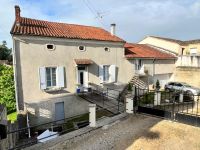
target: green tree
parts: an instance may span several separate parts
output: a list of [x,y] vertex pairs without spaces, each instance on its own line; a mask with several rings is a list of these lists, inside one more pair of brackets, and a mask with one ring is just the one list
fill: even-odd
[[8,114],[16,110],[15,93],[14,84],[14,80],[13,67],[4,65],[0,65],[0,104],[2,104],[6,106],[7,108]]
[[7,46],[6,40],[5,42],[4,40],[0,46],[0,60],[6,60],[11,61],[12,60],[12,56],[11,55],[12,49],[9,49]]

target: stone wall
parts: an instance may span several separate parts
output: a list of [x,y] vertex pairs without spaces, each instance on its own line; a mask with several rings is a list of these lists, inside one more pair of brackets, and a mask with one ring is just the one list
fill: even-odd
[[184,67],[177,67],[175,72],[174,75],[174,81],[185,82],[193,86],[198,87],[200,88],[200,68]]

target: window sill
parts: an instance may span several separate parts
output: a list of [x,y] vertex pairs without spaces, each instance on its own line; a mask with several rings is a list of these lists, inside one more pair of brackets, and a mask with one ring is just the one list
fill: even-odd
[[62,90],[64,88],[58,87],[50,87],[52,88],[48,88],[43,91],[47,92],[56,92]]

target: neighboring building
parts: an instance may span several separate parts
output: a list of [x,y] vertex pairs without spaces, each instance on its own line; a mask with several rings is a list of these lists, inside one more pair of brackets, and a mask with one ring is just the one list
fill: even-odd
[[133,64],[134,64],[133,70],[135,70],[135,75],[140,77],[139,78],[144,81],[150,85],[155,85],[156,81],[159,80],[160,82],[161,87],[163,88],[165,84],[171,80],[172,80],[172,75],[175,69],[175,63],[177,58],[173,53],[162,51],[160,49],[152,47],[148,45],[144,44],[137,44],[127,43],[125,46],[125,57]]
[[88,26],[69,24],[52,22],[20,17],[20,10],[19,6],[15,6],[15,11],[16,19],[11,31],[13,42],[14,67],[15,75],[16,94],[17,106],[18,111],[27,109],[30,112],[31,124],[36,124],[52,120],[60,119],[83,113],[88,111],[88,103],[74,94],[76,92],[77,86],[83,90],[87,89],[90,83],[103,86],[102,85],[110,83],[116,83],[118,84],[127,83],[135,73],[128,70],[133,65],[126,59],[124,59],[124,47],[125,41],[115,35],[115,24],[111,25],[112,33],[108,32],[101,28]]
[[196,86],[200,87],[200,82],[199,78],[200,70],[200,39],[184,41],[167,38],[151,36],[148,36],[138,43],[142,44],[146,44],[162,49],[166,51],[170,51],[176,53],[178,57],[178,59],[176,63],[176,70],[174,73],[174,80],[177,81],[186,82],[194,86]]

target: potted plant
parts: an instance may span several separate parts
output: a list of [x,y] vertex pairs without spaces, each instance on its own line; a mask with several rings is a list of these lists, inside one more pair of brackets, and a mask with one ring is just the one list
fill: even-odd
[[156,81],[156,87],[155,85],[156,91],[159,91],[161,87],[160,84],[159,80]]
[[127,91],[129,96],[130,94],[131,96],[133,89],[132,88],[132,84],[130,82],[128,85]]

